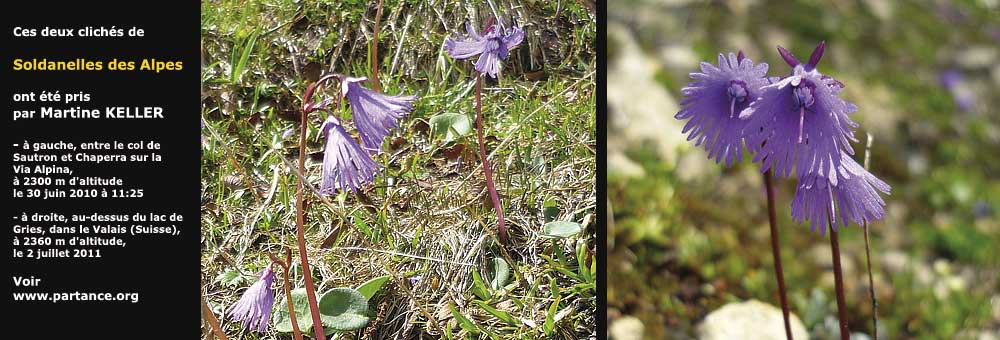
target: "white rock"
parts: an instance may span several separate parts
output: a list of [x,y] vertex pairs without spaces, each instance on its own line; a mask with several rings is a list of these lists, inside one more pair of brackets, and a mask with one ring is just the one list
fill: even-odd
[[641,321],[635,317],[631,316],[625,316],[613,321],[609,328],[610,338],[617,340],[639,340],[643,338],[644,327]]
[[[660,66],[642,51],[627,29],[620,24],[608,24],[608,33],[609,40],[615,41],[617,47],[615,60],[609,62],[607,99],[609,108],[609,139],[620,139],[622,143],[614,145],[629,148],[649,143],[654,148],[661,159],[671,164],[677,164],[679,150],[689,148],[685,135],[681,133],[684,123],[674,118],[680,107],[674,98],[653,77]],[[614,151],[609,141],[609,153]],[[703,162],[708,162],[707,158],[702,157]]]
[[[771,305],[755,300],[750,300],[742,303],[730,303],[717,310],[710,313],[698,327],[698,338],[704,340],[727,339],[760,340],[785,339],[783,315],[780,309]],[[801,320],[795,314],[790,314],[790,321],[793,338],[800,339],[809,339],[808,334]]]

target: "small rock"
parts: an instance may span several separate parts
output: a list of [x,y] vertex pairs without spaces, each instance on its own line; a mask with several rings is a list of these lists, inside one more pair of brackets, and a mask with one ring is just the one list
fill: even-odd
[[998,295],[993,295],[992,299],[991,297],[992,314],[994,321],[1000,321],[1000,294],[996,294]]
[[892,250],[882,253],[880,256],[883,267],[890,275],[898,274],[904,271],[909,261],[909,257],[904,252],[896,250]]
[[643,338],[644,327],[642,323],[638,318],[631,316],[624,316],[614,321],[609,328],[610,338],[617,340],[639,340]]
[[[746,340],[765,339],[785,339],[783,315],[780,309],[771,305],[755,300],[750,300],[742,303],[730,303],[710,313],[698,327],[698,338],[703,340],[724,339],[742,339]],[[791,329],[793,337],[799,339],[809,339],[808,334],[801,320],[795,314],[790,314]]]

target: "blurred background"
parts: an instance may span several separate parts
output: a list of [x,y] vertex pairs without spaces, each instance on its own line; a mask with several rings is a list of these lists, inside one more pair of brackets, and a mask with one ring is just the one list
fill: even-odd
[[[856,159],[861,162],[869,133],[874,139],[871,155],[871,171],[893,186],[885,219],[870,226],[875,287],[879,303],[879,337],[890,339],[999,339],[1000,335],[1000,120],[997,109],[1000,99],[1000,4],[995,0],[959,1],[734,1],[620,0],[608,4],[608,203],[608,319],[613,339],[709,337],[710,328],[739,325],[739,313],[706,318],[723,306],[755,300],[778,307],[763,188],[758,166],[748,159],[728,170],[707,159],[706,151],[687,142],[674,115],[679,109],[680,93],[701,60],[715,63],[717,53],[743,51],[750,59],[769,63],[771,76],[785,76],[790,70],[774,49],[780,43],[802,59],[823,39],[828,49],[818,69],[847,85],[842,96],[860,107],[852,118],[859,123]],[[790,308],[811,338],[831,338],[837,329],[829,240],[790,219],[790,202],[796,184],[794,178],[777,180],[778,219]],[[854,224],[840,233],[850,328],[857,340],[873,335],[862,229]],[[781,316],[777,308],[747,302],[745,306]]]

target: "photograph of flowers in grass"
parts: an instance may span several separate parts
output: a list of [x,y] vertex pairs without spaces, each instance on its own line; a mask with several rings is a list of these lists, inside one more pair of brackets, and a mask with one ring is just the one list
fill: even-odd
[[375,0],[338,2],[207,1],[202,3],[203,145],[202,248],[204,338],[227,339],[596,338],[596,220],[595,9],[592,3],[408,1]]
[[1000,23],[996,19],[997,4],[984,2],[806,1],[720,2],[632,0],[609,4],[608,296],[609,336],[614,339],[995,339],[1000,330],[1000,178],[1000,121],[995,111],[1000,80]]

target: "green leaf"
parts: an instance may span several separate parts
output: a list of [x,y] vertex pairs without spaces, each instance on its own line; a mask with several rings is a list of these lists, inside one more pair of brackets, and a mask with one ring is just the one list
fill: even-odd
[[560,239],[572,236],[580,232],[582,228],[579,223],[566,221],[555,221],[547,223],[543,226],[542,237]]
[[354,225],[358,228],[370,239],[372,238],[373,234],[372,230],[364,220],[363,215],[360,211],[356,211],[352,216],[352,221]]
[[501,320],[513,326],[520,326],[520,322],[508,313],[504,311],[499,310],[491,306],[483,301],[473,301],[478,305],[487,312]]
[[[312,327],[311,315],[309,310],[307,297],[305,288],[298,288],[291,291],[293,304],[299,329],[307,333]],[[279,332],[284,333],[292,333],[293,329],[286,301],[283,297],[280,302],[276,304],[276,311],[272,319],[275,325],[274,329]]]
[[472,131],[472,123],[470,118],[464,114],[450,113],[442,113],[431,118],[430,123],[433,135],[438,138],[440,138],[445,142],[450,142],[460,138],[468,134]]
[[449,304],[449,308],[453,316],[458,322],[461,328],[473,335],[480,334],[478,329],[473,321],[469,319],[459,312],[453,304]]
[[324,293],[319,302],[319,306],[322,323],[329,334],[331,330],[339,332],[351,331],[363,328],[369,323],[369,317],[367,316],[368,308],[368,302],[364,295],[356,290],[345,287],[334,288]]
[[494,274],[490,284],[493,290],[500,290],[507,282],[509,278],[509,267],[507,263],[501,258],[495,258],[491,260]]
[[389,281],[390,277],[387,275],[374,278],[362,284],[357,287],[357,291],[361,293],[365,298],[367,300],[371,300],[378,291]]
[[561,300],[557,297],[550,306],[547,311],[545,321],[543,325],[543,330],[546,336],[550,336],[554,335],[555,325],[555,318],[558,311],[558,306]]
[[477,270],[472,270],[473,282],[472,290],[475,295],[481,299],[485,300],[489,300],[492,296],[489,290],[486,286],[480,275]]
[[590,282],[593,274],[589,271],[589,266],[586,265],[588,250],[586,247],[586,243],[581,240],[577,245],[577,252],[576,256],[578,271],[583,281]]
[[215,281],[225,286],[234,287],[238,286],[246,280],[239,271],[234,269],[228,269],[218,275],[215,279]]
[[544,221],[548,222],[552,222],[558,217],[561,212],[561,210],[558,206],[557,202],[552,199],[546,199],[543,203],[543,217]]

